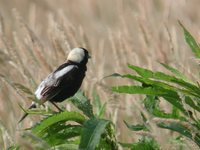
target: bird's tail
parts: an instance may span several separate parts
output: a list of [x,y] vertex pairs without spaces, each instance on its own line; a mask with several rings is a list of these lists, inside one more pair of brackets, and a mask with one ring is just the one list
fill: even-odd
[[[19,123],[25,119],[27,117],[28,113],[25,113],[18,122]],[[36,108],[36,103],[33,102],[29,108],[28,109]]]

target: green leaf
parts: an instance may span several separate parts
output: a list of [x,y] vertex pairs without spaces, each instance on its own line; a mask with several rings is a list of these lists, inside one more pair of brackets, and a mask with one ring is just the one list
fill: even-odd
[[118,73],[113,73],[113,74],[103,77],[103,79],[111,77],[123,77]]
[[162,123],[158,123],[157,126],[161,128],[169,129],[173,131],[175,131],[186,137],[187,137],[192,140],[200,147],[200,135],[197,133],[192,133],[192,131],[190,131],[190,129],[180,123],[174,122],[168,124],[161,122]]
[[94,104],[97,109],[100,109],[102,106],[99,95],[95,92],[97,91],[93,91],[93,98]]
[[[162,82],[158,83],[161,85],[162,84],[166,86],[169,85],[167,86],[171,85],[169,83],[174,83],[181,87],[183,87],[188,90],[184,91],[194,96],[196,96],[200,98],[199,94],[200,92],[200,88],[195,85],[195,84],[185,81],[184,80],[180,78],[176,78],[175,76],[168,75],[161,72],[154,72],[150,70],[138,67],[133,65],[129,65],[128,67],[136,71],[139,75],[144,77],[139,79],[139,77],[131,75],[124,75],[123,77],[131,78],[138,81],[139,80],[144,81],[142,82],[146,81],[147,83],[147,79],[145,78],[151,78],[159,80],[162,80]],[[168,84],[164,83],[163,81],[165,81],[169,82]],[[151,82],[153,82],[152,79]]]
[[21,104],[18,104],[20,108],[21,108],[24,113],[31,114],[35,114],[39,115],[37,114],[44,115],[50,115],[54,112],[50,110],[47,111],[46,109],[36,108],[30,109],[26,109],[21,106]]
[[[141,82],[143,87],[151,87],[149,86],[155,87],[159,87],[163,89],[175,91],[178,91],[187,95],[192,96],[190,95],[200,97],[198,93],[200,89],[197,87],[182,80],[177,79],[173,78],[169,79],[170,77],[169,78],[165,76],[165,81],[159,81],[151,79],[141,77],[128,74],[124,75],[123,76],[123,77],[135,80],[139,82]],[[174,86],[172,83],[176,83],[183,85],[181,86]],[[155,78],[161,78],[157,76],[159,75],[157,74],[156,74]],[[182,88],[184,87],[185,85],[187,89]],[[167,83],[165,82],[166,80],[167,82]],[[172,82],[171,85],[170,82]]]
[[136,94],[144,94],[149,95],[160,96],[168,98],[170,97],[171,98],[178,99],[174,101],[180,100],[180,99],[177,93],[174,91],[162,88],[163,87],[150,86],[146,87],[136,86],[128,86],[124,85],[126,86],[118,86],[112,87],[112,90],[119,93]]
[[106,101],[100,109],[97,115],[98,118],[102,118],[104,116],[106,109],[107,102],[106,104]]
[[91,104],[89,99],[86,97],[85,97],[83,92],[79,91],[73,96],[73,97],[69,99],[73,104],[75,106],[80,110],[87,116],[90,118],[93,118],[94,116],[93,112],[93,108]]
[[178,70],[166,64],[162,63],[160,63],[161,65],[170,71],[177,77],[183,80],[191,83],[191,84],[195,84],[189,79],[182,73]]
[[141,131],[141,130],[145,131],[149,131],[147,127],[143,124],[142,125],[140,124],[135,125],[131,125],[125,121],[124,122],[129,129],[133,131]]
[[115,86],[117,87],[112,87],[112,90],[119,93],[136,94],[143,94],[156,96],[160,96],[162,97],[173,105],[178,108],[183,112],[185,113],[186,112],[182,104],[182,101],[179,96],[175,91],[164,89],[160,87],[155,87],[157,86],[153,87],[151,86],[147,87],[133,86]]
[[14,145],[9,147],[5,150],[20,150],[20,146],[18,145]]
[[97,119],[94,118],[89,120],[84,123],[83,131],[81,137],[81,141],[79,147],[79,149],[92,150],[94,150],[98,145],[100,141],[101,136],[105,131],[106,126],[110,123],[109,122],[108,120],[98,119]]
[[132,150],[158,150],[160,149],[158,144],[154,139],[146,137],[142,137],[142,139],[138,139],[140,140],[136,143],[120,143],[120,145],[124,148],[128,148]]
[[128,67],[133,70],[135,71],[141,76],[145,78],[152,78],[154,73],[151,71],[147,69],[142,68],[134,65],[130,65],[129,63]]
[[112,87],[112,90],[115,92],[121,93],[134,94],[140,94],[155,95],[160,95],[165,94],[165,92],[160,90],[160,89],[155,88],[151,87],[147,87],[135,86],[129,86],[125,85],[123,86],[118,86]]
[[185,39],[188,44],[192,50],[192,51],[194,54],[196,58],[200,58],[200,49],[199,45],[194,38],[190,33],[183,25],[179,20],[179,23],[182,28],[184,32]]
[[184,121],[188,120],[184,117],[183,118],[180,112],[180,110],[173,106],[172,107],[172,113],[169,115],[173,116],[171,117],[175,119],[180,119],[180,120]]
[[63,123],[59,123],[55,125],[50,127],[46,130],[45,134],[42,135],[42,137],[48,144],[52,146],[59,145],[65,143],[70,143],[71,140],[72,142],[75,137],[79,137],[81,135],[82,127],[83,126],[77,125],[67,125]]
[[50,127],[53,125],[54,125],[60,122],[73,121],[78,123],[83,124],[83,123],[85,120],[84,116],[77,112],[70,112],[66,111],[64,112],[58,113],[46,118],[43,120],[38,124],[37,124],[31,129],[33,133],[38,135],[43,133],[44,132]]
[[[177,114],[174,114],[174,112],[170,113],[166,113],[162,110],[161,109],[159,104],[160,102],[159,98],[157,96],[153,96],[149,95],[145,97],[144,101],[144,105],[148,112],[154,116],[156,117],[165,118],[171,118],[175,119],[186,120],[185,118]],[[174,107],[173,111],[175,109]]]
[[187,114],[187,112],[183,106],[182,101],[178,95],[175,97],[171,96],[167,94],[166,96],[163,95],[162,97],[170,103],[175,107],[177,108],[185,114]]
[[119,143],[123,148],[127,148],[131,149],[133,144],[131,143],[125,143],[119,142]]
[[150,85],[154,85],[159,86],[163,88],[170,89],[172,89],[177,88],[169,84],[162,82],[154,80],[153,80],[146,78],[133,75],[127,74],[125,75],[123,75],[123,77],[135,80],[142,83],[146,85],[146,87],[150,87]]
[[189,93],[193,96],[198,97],[200,98],[199,92],[200,94],[200,88],[195,85],[192,84],[188,82],[181,80],[183,79],[177,80],[179,79],[174,79],[170,81],[174,83],[175,83],[182,87],[182,88],[186,88],[188,91],[188,95]]
[[96,109],[96,116],[99,118],[101,118],[104,114],[105,113],[106,101],[102,106],[99,95],[94,91],[93,93],[93,97],[94,105]]
[[185,103],[189,105],[191,107],[199,112],[200,112],[200,106],[196,104],[195,103],[190,97],[186,96],[185,99]]
[[69,143],[64,143],[66,144],[61,144],[53,147],[49,150],[77,150],[78,149],[78,145],[77,144]]
[[146,78],[152,78],[166,81],[170,81],[174,79],[177,79],[173,76],[171,76],[166,74],[162,72],[154,72],[148,69],[142,68],[134,65],[130,65],[129,63],[128,67],[137,72],[137,75],[138,73],[141,77]]

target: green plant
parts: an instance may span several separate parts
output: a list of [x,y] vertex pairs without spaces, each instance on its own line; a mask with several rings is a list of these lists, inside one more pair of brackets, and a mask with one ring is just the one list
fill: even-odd
[[[85,149],[89,150],[98,149],[117,149],[117,144],[115,136],[114,126],[111,121],[95,117],[92,106],[89,99],[85,96],[83,92],[79,91],[75,96],[69,99],[75,107],[77,107],[82,113],[75,111],[65,111],[57,113],[51,111],[48,113],[48,117],[46,117],[42,120],[29,129],[31,132],[25,132],[23,136],[28,139],[29,139],[32,144],[33,142],[34,148],[41,149],[45,149],[47,148],[52,149],[56,148],[57,149]],[[36,111],[39,112],[39,110],[27,111],[31,114],[35,114]],[[42,110],[40,114],[45,114]],[[98,97],[96,94],[93,96]]]
[[[128,129],[135,132],[142,131],[149,136],[143,134],[141,139],[137,142],[128,143],[117,141],[116,136],[115,125],[104,116],[107,103],[101,103],[100,98],[97,93],[93,92],[93,97],[94,105],[91,105],[90,100],[85,96],[83,92],[79,92],[69,101],[78,109],[71,111],[55,112],[49,108],[48,110],[41,109],[28,110],[27,112],[31,114],[39,114],[44,118],[26,131],[22,132],[23,139],[27,140],[34,149],[93,149],[118,149],[118,143],[124,148],[135,149],[133,150],[160,149],[158,143],[151,134],[151,127],[149,124],[149,119],[145,114],[141,113],[143,123],[139,124],[131,124],[126,120],[124,122]],[[190,80],[178,70],[168,65],[160,63],[174,75],[169,75],[165,73],[153,71],[132,65],[127,66],[131,69],[135,71],[137,75],[128,74],[124,75],[116,74],[111,75],[130,79],[135,81],[139,81],[142,85],[122,86],[113,87],[113,91],[120,93],[139,94],[144,94],[143,106],[153,119],[157,127],[180,133],[174,140],[183,143],[182,137],[186,137],[200,146],[199,130],[200,126],[200,122],[198,118],[200,109],[199,96],[200,89],[198,83]],[[42,68],[43,73],[50,71],[59,59],[65,56],[65,51],[62,47],[63,42],[69,47],[76,46],[82,39],[85,35],[80,28],[81,39],[76,39],[72,33],[76,33],[76,26],[72,28],[65,28],[56,24],[55,26],[57,32],[53,32],[52,44],[55,51],[51,54],[43,50],[48,48],[47,44],[42,47],[42,43],[29,26],[23,23],[18,15],[18,20],[25,31],[25,40],[17,34],[13,33],[14,40],[9,40],[2,36],[6,48],[1,55],[9,56],[5,62],[12,60],[12,69],[17,71],[18,76],[25,76],[28,83],[23,85],[18,83],[20,79],[14,80],[16,77],[16,72],[9,76],[0,74],[2,80],[10,90],[10,87],[16,91],[22,100],[30,99],[36,101],[32,92],[36,85],[36,80],[41,80],[34,77],[35,69]],[[114,59],[117,63],[117,67],[123,69],[119,58],[127,58],[132,51],[129,41],[133,36],[123,38],[123,31],[120,31],[119,38],[114,37],[118,34],[109,33],[110,40],[103,40],[111,42]],[[200,58],[200,49],[198,44],[184,26],[180,23],[183,29],[185,36],[187,42],[191,48],[196,58]],[[160,106],[160,102],[164,100],[170,104],[171,108],[171,113],[166,113]],[[103,54],[99,55],[101,48],[104,47],[104,41],[95,52],[99,58],[100,62]],[[31,68],[26,67],[26,63],[33,59],[35,66]],[[12,102],[7,89],[1,93],[5,93],[7,102]],[[15,144],[7,149],[19,149],[24,148],[19,144]],[[144,30],[145,41],[147,45],[151,42]],[[118,52],[118,50],[123,48],[127,49],[126,53]],[[3,136],[6,135],[6,128],[2,128]],[[5,65],[5,72],[10,66]],[[84,45],[88,45],[86,37]],[[93,89],[94,84],[90,84],[90,79],[89,83]],[[60,37],[55,38],[55,33]],[[125,32],[128,26],[124,26]],[[65,32],[69,33],[65,38]],[[14,47],[10,45],[14,41]],[[104,70],[104,67],[99,67],[99,68]],[[88,91],[91,89],[86,86]],[[58,22],[53,19],[52,22]],[[62,36],[59,35],[62,30]],[[14,143],[12,140],[10,143]],[[29,88],[26,87],[28,84]]]
[[[127,65],[131,70],[135,71],[137,75],[131,74],[125,74],[123,75],[116,73],[110,76],[117,77],[127,78],[141,83],[140,85],[132,85],[116,86],[112,87],[113,92],[132,94],[141,94],[145,96],[143,101],[144,107],[150,115],[156,118],[155,124],[156,122],[157,127],[174,131],[180,134],[180,136],[189,138],[192,141],[197,144],[200,149],[200,121],[198,117],[200,110],[200,88],[198,82],[192,81],[188,78],[182,73],[178,70],[168,65],[162,63],[160,64],[172,73],[172,75],[157,71],[153,71],[146,69],[133,65]],[[200,58],[200,47],[193,37],[181,23],[179,22],[184,32],[185,39],[188,44],[192,50],[196,58]],[[125,123],[129,129],[134,131],[138,131],[142,130],[146,132],[151,132],[151,129],[148,124],[146,119],[143,114],[143,124],[133,125],[129,125],[126,121]],[[171,113],[166,113],[160,106],[160,101],[167,101],[171,106]]]

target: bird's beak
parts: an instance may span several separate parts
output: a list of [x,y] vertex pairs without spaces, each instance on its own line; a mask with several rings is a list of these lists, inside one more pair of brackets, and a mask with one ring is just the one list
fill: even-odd
[[92,56],[88,55],[88,59],[91,59],[91,57]]

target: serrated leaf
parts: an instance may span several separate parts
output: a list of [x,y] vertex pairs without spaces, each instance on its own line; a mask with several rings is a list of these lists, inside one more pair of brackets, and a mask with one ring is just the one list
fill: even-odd
[[83,123],[85,120],[84,116],[77,112],[73,112],[63,111],[65,112],[58,113],[46,118],[43,120],[38,124],[37,124],[31,129],[32,133],[37,134],[39,134],[43,132],[53,125],[57,124],[56,123],[69,121],[73,121],[78,123],[83,124]]
[[42,137],[48,144],[52,146],[59,145],[65,143],[70,143],[71,140],[72,142],[74,138],[79,136],[81,135],[82,127],[83,126],[77,125],[67,125],[63,123],[61,124],[57,124],[56,126],[50,127]]
[[186,137],[187,137],[192,140],[200,147],[200,135],[197,133],[192,133],[189,128],[188,128],[180,123],[172,122],[174,123],[168,123],[170,124],[162,123],[163,122],[157,124],[157,126],[161,128],[169,129],[170,130],[175,131]]
[[192,84],[181,79],[180,80],[176,79],[172,79],[174,80],[171,80],[171,82],[175,83],[182,87],[183,89],[183,87],[187,89],[190,94],[196,97],[199,97],[200,98],[199,92],[200,94],[200,88],[195,85]]
[[142,68],[134,65],[130,65],[129,63],[128,67],[137,72],[137,75],[138,73],[141,77],[146,78],[152,78],[166,81],[170,81],[174,79],[178,79],[173,76],[168,75],[162,72],[156,71],[154,72],[148,69]]
[[190,97],[186,96],[185,99],[185,103],[189,105],[191,107],[199,112],[200,112],[200,106],[199,106],[196,104],[195,103]]
[[183,106],[182,101],[178,95],[175,97],[171,96],[167,94],[165,97],[165,95],[161,96],[170,103],[181,111],[185,114],[187,114],[187,112]]
[[[143,85],[141,86],[145,87],[154,86],[159,87],[163,89],[163,88],[167,90],[177,91],[178,93],[178,91],[185,94],[186,95],[191,96],[195,96],[199,97],[199,94],[196,93],[198,93],[200,89],[197,87],[193,85],[182,80],[176,79],[171,78],[168,82],[167,76],[165,79],[165,81],[162,81],[150,79],[136,76],[128,74],[126,75],[124,75],[122,76],[130,79],[133,79],[137,81],[142,83]],[[172,83],[178,83],[179,84],[183,86],[174,86]],[[185,86],[186,88],[184,89],[183,87]],[[166,80],[167,82],[165,82]],[[173,82],[171,83],[169,82]]]
[[182,102],[180,98],[176,92],[171,90],[164,89],[160,87],[151,87],[153,86],[148,87],[132,86],[115,86],[117,87],[112,87],[112,90],[119,93],[136,94],[143,94],[156,96],[160,96],[162,97],[173,105],[178,108],[183,112],[186,112],[182,104]]
[[148,85],[145,87],[148,87],[152,85],[160,86],[161,87],[167,89],[179,89],[171,85],[160,81],[152,80],[150,79],[137,76],[128,74],[125,75],[122,76],[126,78],[132,79],[145,84],[146,85]]
[[162,88],[163,87],[150,86],[146,87],[136,86],[128,86],[124,85],[126,86],[118,86],[112,87],[112,90],[119,93],[136,94],[143,94],[150,95],[159,96],[168,97],[175,98],[179,99],[179,98],[178,94],[174,91]]
[[79,149],[91,150],[95,150],[95,147],[97,147],[100,141],[101,136],[105,131],[106,126],[110,123],[109,122],[108,120],[98,119],[97,119],[94,118],[89,120],[84,123],[83,131],[81,137],[81,141],[79,147]]
[[118,86],[112,87],[112,90],[115,92],[121,93],[134,94],[140,94],[155,95],[161,95],[166,93],[164,92],[159,89],[153,88],[154,87],[149,87],[133,86],[129,86],[125,85],[123,86]]
[[158,144],[154,139],[146,137],[141,138],[143,139],[138,139],[140,140],[136,143],[120,143],[121,146],[125,148],[128,148],[132,150],[158,150],[160,149]]
[[135,71],[141,76],[145,78],[149,78],[153,77],[153,74],[155,74],[151,71],[147,69],[142,68],[134,65],[130,65],[129,63],[128,67],[133,70]]
[[145,97],[144,101],[144,105],[147,111],[151,114],[156,117],[165,118],[171,118],[175,119],[186,120],[185,118],[177,114],[172,113],[174,112],[170,113],[165,113],[160,107],[160,101],[158,97],[159,96],[153,96],[149,95]]
[[24,113],[33,114],[37,114],[46,115],[50,115],[54,112],[50,110],[47,111],[46,109],[35,108],[33,109],[26,109],[21,106],[21,104],[18,104],[20,108],[21,108]]
[[195,39],[190,33],[183,25],[179,20],[179,23],[182,28],[184,32],[185,39],[188,44],[192,50],[193,54],[194,52],[195,57],[200,58],[200,49],[199,45],[196,41]]
[[129,129],[133,131],[141,131],[141,130],[145,131],[149,131],[147,127],[143,124],[131,125],[125,121],[124,122]]
[[89,99],[86,97],[85,97],[83,92],[80,91],[76,93],[73,97],[69,99],[73,104],[75,106],[80,110],[87,116],[90,118],[93,118],[94,116],[93,112],[93,108],[91,104]]
[[[129,65],[129,69],[130,68],[136,71],[141,77],[139,77],[132,75],[129,74],[121,76],[124,77],[136,80],[140,82],[146,82],[148,84],[149,81],[151,85],[154,81],[154,83],[163,87],[164,86],[169,89],[170,88],[176,88],[170,84],[175,84],[181,88],[175,87],[179,90],[181,90],[181,92],[185,92],[185,94],[189,94],[200,98],[199,92],[200,94],[200,88],[195,85],[195,84],[185,81],[184,80],[180,78],[176,78],[175,76],[168,75],[164,73],[160,72],[154,72],[150,70],[138,67],[133,65]],[[147,80],[150,78],[155,79],[160,81]],[[167,82],[169,83],[164,83]]]
[[[193,83],[188,83],[188,82],[183,80],[182,78],[178,78],[174,76],[169,75],[162,72],[156,71],[154,72],[148,69],[145,69],[137,66],[131,65],[129,65],[127,66],[135,71],[141,76],[145,78],[151,78],[167,81],[171,81],[178,84],[180,82],[182,83],[186,83],[191,86],[197,86]],[[179,82],[176,82],[177,79]],[[164,66],[166,66],[165,64]]]
[[160,63],[161,65],[171,72],[177,77],[182,79],[182,80],[192,83],[190,84],[195,84],[190,80],[182,73],[178,70],[166,64],[162,63]]

